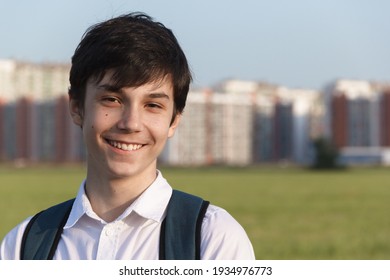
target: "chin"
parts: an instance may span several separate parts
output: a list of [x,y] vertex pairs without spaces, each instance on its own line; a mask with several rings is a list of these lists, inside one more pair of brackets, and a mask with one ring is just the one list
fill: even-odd
[[122,169],[118,170],[118,169],[109,171],[112,178],[123,179],[133,177],[140,173],[135,170],[130,169],[132,168],[128,168],[126,169]]

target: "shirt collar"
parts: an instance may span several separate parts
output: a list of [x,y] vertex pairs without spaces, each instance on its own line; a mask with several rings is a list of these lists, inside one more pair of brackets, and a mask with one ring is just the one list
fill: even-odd
[[[129,216],[133,211],[140,216],[160,223],[163,219],[165,211],[172,193],[172,189],[166,180],[162,175],[160,171],[157,171],[157,176],[154,182],[116,219],[118,220],[122,220]],[[86,215],[93,219],[102,221],[93,210],[89,200],[85,192],[85,179],[80,186],[74,203],[67,222],[63,228],[68,228],[73,227],[82,216]]]

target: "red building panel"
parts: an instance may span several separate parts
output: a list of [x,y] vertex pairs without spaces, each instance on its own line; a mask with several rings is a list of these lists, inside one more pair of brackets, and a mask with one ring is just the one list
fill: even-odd
[[56,103],[55,118],[55,141],[56,153],[54,157],[58,162],[63,162],[67,161],[70,154],[69,147],[70,139],[71,137],[69,121],[68,98],[67,96],[62,96],[57,99]]
[[30,160],[32,153],[31,140],[32,132],[31,128],[32,110],[33,103],[29,98],[24,97],[17,101],[16,112],[16,128],[15,126],[16,134],[16,140],[17,146],[16,155],[17,159]]
[[347,120],[347,100],[345,95],[332,96],[331,109],[332,114],[331,117],[331,123],[333,143],[337,148],[341,148],[347,146],[348,142],[347,136],[348,131]]
[[380,134],[381,144],[382,146],[389,147],[390,145],[390,89],[383,93],[381,102],[380,123],[380,130],[381,136]]

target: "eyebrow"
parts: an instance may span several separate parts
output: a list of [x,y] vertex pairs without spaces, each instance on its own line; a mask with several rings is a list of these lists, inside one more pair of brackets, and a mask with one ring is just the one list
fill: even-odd
[[149,94],[149,97],[152,98],[165,98],[169,100],[170,99],[169,95],[168,95],[164,93],[153,93]]
[[122,89],[116,86],[108,84],[101,84],[103,85],[98,85],[97,87],[98,89],[102,89],[108,91],[118,93],[122,93],[123,91]]
[[[123,92],[122,88],[120,88],[116,86],[108,84],[101,84],[103,85],[98,85],[97,88],[116,93],[122,94]],[[151,98],[155,99],[160,98],[164,98],[168,100],[170,100],[170,99],[169,95],[163,92],[155,92],[157,93],[152,93],[148,94],[148,97]]]

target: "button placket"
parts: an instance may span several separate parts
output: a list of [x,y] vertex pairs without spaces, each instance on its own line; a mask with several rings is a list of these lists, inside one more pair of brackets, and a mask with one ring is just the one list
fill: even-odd
[[120,228],[117,222],[113,222],[105,225],[102,230],[99,241],[97,253],[97,259],[112,259],[115,257],[117,246],[119,236]]

